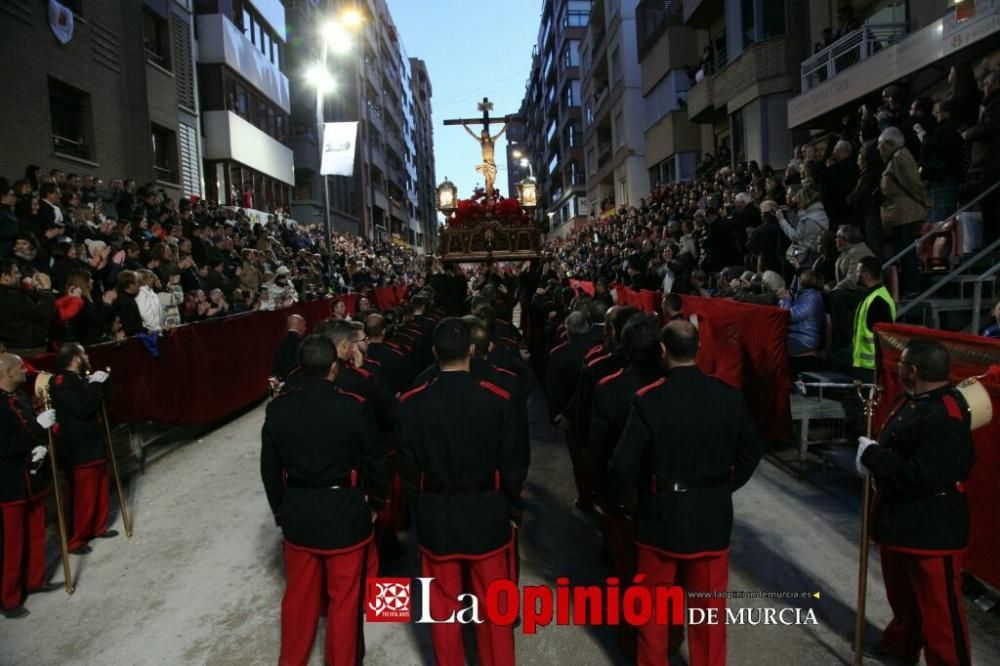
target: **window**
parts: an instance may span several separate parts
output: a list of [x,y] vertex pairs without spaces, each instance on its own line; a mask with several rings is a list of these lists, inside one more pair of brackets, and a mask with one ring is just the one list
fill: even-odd
[[578,67],[580,63],[579,54],[579,40],[568,40],[563,51],[563,68]]
[[90,98],[89,94],[50,78],[48,82],[52,138],[55,152],[86,159],[92,159],[91,150],[89,143],[90,131]]
[[623,111],[618,111],[614,117],[614,131],[616,139],[616,144],[619,148],[625,144],[625,137],[623,115]]
[[256,12],[245,5],[241,14],[241,27],[246,37],[265,58],[280,69],[281,58],[280,53],[280,40]]
[[746,161],[746,129],[745,124],[746,106],[735,112],[731,117],[732,151],[733,164]]
[[690,84],[690,80],[686,73],[680,70],[671,70],[644,98],[644,128],[648,129],[666,115],[681,108],[686,101],[687,94]]
[[151,128],[151,135],[153,155],[153,171],[157,180],[173,183],[178,182],[177,163],[177,144],[176,133],[166,128],[153,124]]
[[167,70],[172,70],[169,46],[170,47],[168,21],[144,7],[142,27],[145,51],[147,60]]
[[573,107],[579,105],[580,87],[580,82],[577,80],[570,80],[564,88],[563,93],[563,101],[564,107]]
[[611,73],[610,71],[612,84],[617,83],[622,74],[621,73],[621,61],[618,47],[615,48],[611,55],[610,61]]
[[576,121],[570,121],[566,126],[564,130],[564,137],[565,149],[576,147],[579,140],[579,128]]
[[766,39],[786,34],[785,11],[785,2],[782,0],[767,0],[763,5],[763,23],[764,31],[763,38]]
[[755,0],[741,0],[741,10],[743,38],[743,49],[747,48],[756,41],[755,22]]

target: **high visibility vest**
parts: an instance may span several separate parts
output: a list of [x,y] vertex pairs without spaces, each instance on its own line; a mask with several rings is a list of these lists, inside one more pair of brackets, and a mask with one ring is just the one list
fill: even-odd
[[884,284],[869,294],[860,305],[855,314],[853,345],[853,367],[872,370],[875,368],[875,349],[874,332],[867,327],[867,316],[869,308],[875,300],[880,298],[888,304],[893,322],[896,312],[895,304]]

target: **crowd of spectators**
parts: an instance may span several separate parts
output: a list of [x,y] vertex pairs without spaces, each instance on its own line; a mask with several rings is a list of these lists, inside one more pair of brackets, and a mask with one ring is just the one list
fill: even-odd
[[334,233],[329,250],[322,226],[297,224],[278,209],[261,224],[243,210],[198,199],[173,199],[153,184],[140,187],[132,180],[112,179],[107,186],[99,179],[53,169],[46,175],[30,165],[21,180],[0,179],[0,343],[9,350],[29,355],[53,348],[58,343],[76,341],[88,345],[140,334],[161,335],[182,324],[255,310],[269,310],[335,294],[412,281],[422,267],[414,251],[390,242],[372,243],[351,235]]
[[[784,307],[792,311],[790,352],[794,355],[850,344],[853,312],[867,290],[858,280],[858,264],[869,255],[885,260],[912,244],[926,223],[948,219],[958,208],[997,181],[1000,154],[1000,72],[984,74],[981,89],[968,83],[972,68],[959,66],[952,69],[950,94],[937,100],[919,98],[908,104],[898,86],[885,88],[880,106],[873,112],[865,105],[837,131],[799,148],[782,170],[747,162],[729,166],[728,156],[706,155],[693,181],[660,185],[636,206],[623,206],[564,238],[549,243],[539,283],[543,286],[570,278],[593,281],[602,289],[617,282],[635,289],[724,297]],[[909,299],[922,288],[916,251],[908,253],[900,263],[897,295]],[[997,197],[991,194],[981,201],[984,243],[998,237]],[[832,317],[832,340],[825,340],[826,314]]]

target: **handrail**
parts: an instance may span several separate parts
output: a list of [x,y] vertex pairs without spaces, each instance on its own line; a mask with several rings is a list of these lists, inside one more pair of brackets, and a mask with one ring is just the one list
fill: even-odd
[[959,214],[966,211],[978,203],[987,195],[1000,186],[1000,179],[979,194],[969,202],[964,205],[951,214],[944,220],[933,223],[933,228],[920,237],[911,244],[886,261],[882,267],[883,272],[889,268],[889,267],[911,251],[915,251],[924,240],[940,232],[943,227]]
[[930,287],[897,311],[896,318],[898,319],[910,311],[919,303],[929,296],[936,292],[950,282],[951,278],[964,271],[985,257],[990,255],[993,251],[1000,248],[1000,239],[998,239],[991,244],[966,261],[953,271]]
[[973,285],[974,292],[973,297],[973,318],[971,326],[972,334],[978,335],[981,324],[982,296],[982,284],[989,278],[994,278],[996,274],[1000,273],[1000,263],[998,263],[979,276],[976,280]]
[[814,87],[813,76],[823,73],[828,80],[856,63],[866,60],[874,54],[883,49],[894,45],[907,35],[908,25],[904,23],[865,23],[859,28],[844,35],[837,40],[803,61],[800,66],[801,87],[804,92]]

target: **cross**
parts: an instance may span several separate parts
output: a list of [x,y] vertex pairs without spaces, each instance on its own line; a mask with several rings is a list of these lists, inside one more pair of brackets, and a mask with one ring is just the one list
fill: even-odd
[[[517,115],[508,115],[502,118],[491,118],[489,114],[493,107],[493,103],[489,101],[488,97],[484,97],[477,107],[482,113],[482,118],[465,118],[444,120],[444,125],[460,125],[480,144],[482,152],[482,163],[475,167],[476,171],[482,174],[485,180],[485,191],[488,201],[495,197],[493,185],[497,174],[497,168],[494,157],[495,143],[504,133],[509,125],[513,123],[524,123],[524,117]],[[501,130],[493,137],[490,133],[490,124],[503,124]],[[479,136],[467,126],[482,123],[482,131]]]

